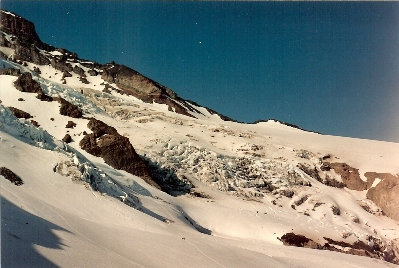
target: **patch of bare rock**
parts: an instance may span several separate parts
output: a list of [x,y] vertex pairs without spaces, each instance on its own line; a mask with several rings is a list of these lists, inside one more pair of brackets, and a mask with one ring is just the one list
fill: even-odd
[[349,164],[343,163],[328,163],[329,167],[335,171],[335,173],[339,174],[341,176],[342,180],[346,187],[352,190],[362,191],[367,189],[367,183],[360,178],[359,170],[348,165]]
[[66,134],[63,138],[62,141],[66,142],[64,143],[68,143],[72,142],[72,136],[71,138],[70,134]]
[[320,170],[316,167],[312,167],[309,165],[304,163],[300,163],[296,166],[304,172],[311,177],[324,184],[328,186],[339,188],[341,188],[345,187],[345,184],[330,177],[328,175],[323,178],[320,176],[319,172],[327,170],[324,163],[323,165],[322,165]]
[[[363,175],[367,178],[367,181],[363,181],[360,177],[359,170],[344,163],[336,163],[326,162],[330,157],[321,159],[323,163],[321,169],[324,170],[334,170],[342,179],[344,186],[350,189],[359,191],[368,190],[366,197],[374,202],[378,206],[381,208],[384,214],[393,219],[399,221],[399,175],[395,175],[388,173],[367,172]],[[318,174],[317,170],[312,170],[304,166],[299,167],[307,174],[317,178]],[[372,186],[376,179],[380,180],[373,188]]]
[[60,114],[66,116],[68,116],[74,118],[82,118],[83,114],[81,109],[77,106],[73,104],[62,98],[56,97],[58,98],[53,98],[56,100],[61,104],[60,109]]
[[82,118],[83,114],[82,110],[77,106],[60,97],[56,97],[54,98],[45,94],[42,89],[39,83],[35,81],[30,73],[26,72],[26,73],[21,74],[18,78],[14,83],[15,86],[19,91],[33,93],[37,93],[36,97],[42,101],[46,101],[50,102],[54,100],[58,101],[61,104],[60,109],[60,114],[66,116],[74,118]]
[[362,241],[358,240],[352,244],[347,242],[341,241],[337,241],[331,238],[323,237],[326,242],[322,245],[303,235],[296,234],[291,232],[283,235],[280,239],[284,245],[300,247],[323,250],[327,250],[339,252],[353,255],[364,256],[384,260],[395,264],[399,264],[398,253],[394,244],[385,245],[381,240],[371,236],[367,238],[368,242],[367,244]]
[[53,98],[52,97],[47,95],[42,92],[40,93],[38,93],[36,97],[38,99],[42,101],[52,102],[53,100]]
[[72,121],[68,121],[68,122],[65,128],[74,128],[76,125],[77,124]]
[[159,189],[161,188],[153,179],[150,174],[148,166],[146,164],[135,151],[128,138],[121,135],[116,131],[116,129],[95,118],[91,118],[88,124],[88,128],[94,132],[86,135],[79,144],[82,149],[91,154],[100,157],[102,157],[107,164],[117,169],[124,170],[143,179],[151,185]]
[[0,69],[0,75],[7,75],[16,76],[20,76],[21,74],[20,70],[15,68],[6,68],[4,69]]
[[33,76],[29,73],[28,72],[21,74],[18,78],[14,83],[15,87],[20,91],[22,92],[37,93],[42,93],[42,90],[40,84],[31,77]]
[[21,118],[28,119],[33,117],[28,113],[24,111],[14,107],[8,107],[13,114],[18,118]]
[[38,128],[39,126],[40,128],[40,125],[37,121],[33,120],[29,121],[31,122],[31,124]]
[[33,79],[32,75],[30,73],[26,72],[26,73],[21,74],[17,77],[19,78],[14,82],[14,87],[15,85],[16,89],[22,92],[35,93],[37,93],[36,99],[37,98],[43,101],[53,101],[52,97],[48,96],[43,92],[41,87],[39,83]]
[[391,174],[387,173],[381,173],[369,172],[364,174],[368,180],[368,184],[372,185],[372,180],[374,183],[374,179],[377,178],[381,180],[376,186],[369,189],[367,193],[367,198],[371,200],[382,209],[385,214],[395,220],[399,221],[399,176],[395,176]]
[[195,117],[187,111],[193,111],[200,113],[199,111],[195,109],[173,91],[146,77],[136,71],[125,66],[112,63],[103,66],[102,79],[110,83],[114,83],[122,90],[120,93],[134,96],[148,103],[154,102],[168,105],[168,109],[190,117]]
[[3,177],[11,182],[16,185],[19,186],[23,184],[23,180],[17,175],[12,171],[9,169],[5,167],[0,167],[0,175],[4,176]]

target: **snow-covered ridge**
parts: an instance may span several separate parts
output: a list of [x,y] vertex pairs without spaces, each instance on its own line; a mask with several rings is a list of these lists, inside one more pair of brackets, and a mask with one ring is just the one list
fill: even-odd
[[14,17],[17,17],[22,18],[17,15],[11,12],[10,12],[0,9],[0,12],[5,14],[10,15]]

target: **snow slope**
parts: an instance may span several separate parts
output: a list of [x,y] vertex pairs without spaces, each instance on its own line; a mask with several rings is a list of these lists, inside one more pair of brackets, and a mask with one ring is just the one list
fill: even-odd
[[[353,249],[344,245],[360,243],[372,248],[380,247],[381,259],[394,252],[399,255],[399,223],[384,214],[383,210],[367,197],[367,189],[381,185],[382,177],[375,179],[364,191],[341,186],[346,182],[344,176],[331,167],[325,168],[330,163],[347,163],[351,168],[347,174],[359,172],[360,185],[369,183],[364,173],[369,172],[399,174],[399,144],[317,134],[293,128],[272,120],[255,124],[246,124],[223,120],[221,116],[199,105],[174,99],[167,100],[183,105],[191,117],[178,113],[166,104],[146,102],[124,91],[115,84],[106,81],[95,63],[70,57],[61,50],[49,51],[38,49],[42,56],[53,60],[65,57],[65,63],[78,70],[67,75],[52,65],[40,65],[30,62],[14,61],[15,51],[9,47],[0,47],[7,58],[4,62],[23,72],[29,72],[48,96],[62,98],[83,110],[83,118],[72,118],[60,114],[60,103],[39,100],[34,93],[17,91],[14,83],[19,77],[0,74],[0,167],[6,167],[16,173],[25,183],[18,187],[0,175],[2,238],[2,266],[7,267],[89,267],[93,266],[108,267],[140,266],[157,267],[394,267],[395,265],[378,259],[330,251],[286,246],[280,239],[284,234],[293,233],[305,236],[324,246],[328,239],[343,242],[335,248],[347,252]],[[109,166],[102,158],[91,155],[82,149],[79,144],[84,137],[92,132],[87,125],[91,117],[101,120],[128,138],[139,155],[146,160],[160,183],[172,185],[169,194],[150,186],[141,178]],[[15,107],[32,115],[32,119],[17,119],[7,107]],[[65,134],[70,134],[72,142],[68,144],[61,141]],[[65,128],[70,120],[77,125],[72,128]],[[7,41],[13,43],[12,36],[5,34]],[[34,126],[30,120],[36,121],[40,126]],[[173,188],[175,183],[179,183],[180,189]]]
[[[299,191],[292,199],[265,194],[260,198],[245,193],[253,191],[254,187],[240,184],[240,179],[235,178],[237,161],[247,156],[252,166],[264,172],[274,172],[275,181],[283,180],[280,175],[290,170],[299,172],[295,166],[298,153],[307,150],[316,155],[330,153],[352,164],[361,163],[367,171],[385,167],[384,171],[397,172],[394,161],[382,161],[399,152],[397,144],[327,136],[301,131],[273,122],[250,125],[222,121],[216,116],[194,119],[168,111],[160,105],[147,104],[133,97],[102,93],[93,88],[62,85],[34,74],[46,93],[53,96],[61,96],[79,105],[86,114],[94,115],[130,138],[137,151],[160,165],[174,169],[179,176],[185,174],[201,193],[211,198],[200,198],[190,195],[174,197],[151,187],[139,178],[122,171],[115,170],[104,163],[102,159],[89,155],[78,146],[83,131],[91,132],[86,125],[89,120],[69,118],[58,113],[58,102],[43,102],[35,98],[35,94],[19,92],[13,85],[16,77],[2,75],[0,97],[3,106],[12,106],[30,113],[40,125],[39,132],[45,130],[57,146],[32,145],[30,132],[13,132],[18,124],[30,125],[27,120],[14,118],[8,113],[2,112],[2,123],[0,164],[16,172],[25,182],[23,186],[16,186],[2,179],[2,236],[7,237],[8,245],[3,252],[7,257],[4,264],[25,264],[28,259],[43,265],[74,266],[88,266],[94,263],[103,267],[138,266],[263,266],[334,267],[338,265],[372,267],[392,265],[375,259],[331,252],[283,246],[278,238],[290,231],[306,235],[317,241],[324,236],[339,240],[346,233],[349,237],[348,241],[363,240],[375,230],[382,237],[394,238],[399,237],[398,223],[384,216],[377,217],[364,211],[357,202],[364,199],[361,193],[328,187],[302,174],[303,179],[315,185]],[[70,157],[57,148],[64,146],[59,141],[68,130],[74,140],[69,146],[123,187],[129,188],[137,203],[134,207],[121,203],[119,197],[95,192],[86,185],[54,172],[54,167]],[[290,205],[308,193],[310,198],[294,211]],[[329,212],[332,205],[340,207],[343,215],[337,216]],[[78,125],[73,129],[64,129],[68,120],[72,120]],[[18,251],[30,252],[25,259],[18,256]],[[230,170],[230,178],[216,173]],[[230,180],[234,182],[235,191],[229,191]],[[352,221],[355,217],[360,218],[362,225]],[[315,204],[321,200],[323,204],[314,210]],[[210,230],[211,236],[198,231]],[[332,264],[331,258],[338,260]]]
[[[382,267],[393,266],[374,259],[323,251],[315,256],[313,250],[282,246],[259,239],[241,239],[201,234],[191,227],[182,216],[182,207],[196,206],[190,212],[194,214],[199,210],[215,222],[220,220],[220,211],[224,211],[242,225],[256,217],[253,209],[249,208],[246,202],[235,200],[226,201],[214,206],[185,197],[177,200],[161,192],[139,184],[143,193],[140,197],[154,213],[168,217],[173,223],[166,223],[123,204],[119,201],[94,193],[89,193],[86,188],[52,171],[53,166],[63,156],[56,152],[33,147],[3,132],[0,145],[0,163],[14,170],[18,171],[18,175],[25,179],[25,183],[21,188],[1,179],[2,199],[2,231],[3,243],[2,251],[4,267],[24,267],[28,264],[34,266],[88,267],[94,265],[101,267],[143,266],[148,267],[248,267],[335,267],[341,265],[348,267]],[[122,174],[123,179],[137,182],[137,178],[127,174]],[[330,258],[338,259],[336,263],[331,263]],[[233,209],[237,203],[241,205],[239,209]],[[226,212],[226,204],[232,207]],[[257,229],[248,225],[247,229]],[[268,225],[264,222],[264,229]]]

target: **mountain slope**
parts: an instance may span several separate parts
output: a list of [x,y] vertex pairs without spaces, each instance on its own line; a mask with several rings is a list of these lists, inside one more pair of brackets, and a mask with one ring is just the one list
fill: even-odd
[[[171,90],[127,67],[112,63],[103,65],[79,58],[75,53],[43,44],[35,33],[33,24],[14,14],[1,11],[0,50],[3,54],[3,62],[15,69],[2,70],[0,96],[0,166],[10,169],[23,180],[24,184],[16,186],[1,176],[2,198],[2,245],[2,263],[23,265],[33,259],[38,265],[79,266],[90,265],[115,266],[278,266],[334,267],[338,265],[367,267],[390,266],[386,261],[398,263],[398,175],[399,144],[330,136],[307,132],[273,121],[245,124],[234,122],[208,109],[181,98]],[[21,115],[16,109],[28,113],[32,118],[15,118]],[[21,251],[29,257],[20,259],[15,253]],[[67,133],[70,137],[70,143],[62,142]],[[291,244],[308,248],[287,247],[283,244]]]

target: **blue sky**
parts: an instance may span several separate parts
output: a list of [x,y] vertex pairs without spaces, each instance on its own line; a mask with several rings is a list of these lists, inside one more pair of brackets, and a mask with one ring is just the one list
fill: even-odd
[[15,12],[35,23],[37,32],[44,42],[76,52],[81,57],[103,63],[113,61],[129,66],[176,91],[182,97],[193,100],[240,121],[250,122],[260,119],[275,118],[298,125],[304,128],[328,134],[399,142],[399,2],[236,2],[184,2],[82,1],[1,1],[2,8]]

